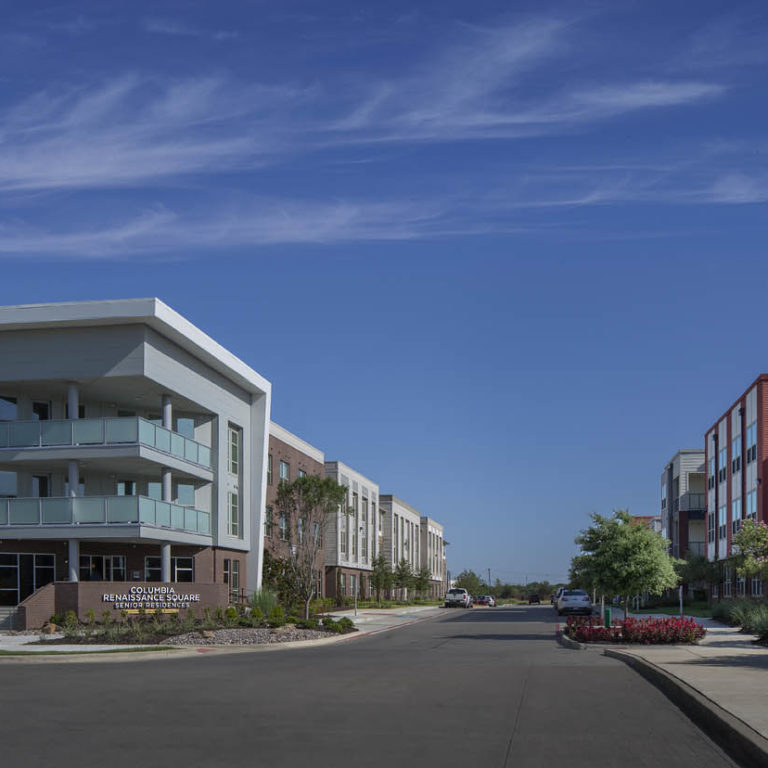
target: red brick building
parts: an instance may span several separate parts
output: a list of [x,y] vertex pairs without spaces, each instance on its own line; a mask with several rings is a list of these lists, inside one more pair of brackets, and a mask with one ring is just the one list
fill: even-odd
[[746,519],[767,520],[768,506],[766,497],[765,468],[768,444],[768,374],[761,374],[734,402],[721,416],[706,433],[707,555],[710,560],[722,562],[719,582],[713,586],[712,598],[747,596],[761,596],[763,591],[762,581],[758,578],[747,580],[738,578],[731,562],[733,537]]

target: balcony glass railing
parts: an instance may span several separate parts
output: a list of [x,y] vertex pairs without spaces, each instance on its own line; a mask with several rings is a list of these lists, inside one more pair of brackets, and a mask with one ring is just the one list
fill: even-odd
[[706,509],[706,494],[702,493],[693,493],[689,492],[684,494],[680,498],[680,510],[684,511],[688,511]]
[[209,535],[211,534],[211,516],[209,512],[141,496],[84,496],[86,497],[18,498],[0,499],[0,527],[27,526],[37,526],[120,525],[139,524]]
[[88,446],[142,444],[206,468],[212,468],[212,452],[209,447],[140,417],[91,419],[0,422],[0,448],[33,448],[67,446]]

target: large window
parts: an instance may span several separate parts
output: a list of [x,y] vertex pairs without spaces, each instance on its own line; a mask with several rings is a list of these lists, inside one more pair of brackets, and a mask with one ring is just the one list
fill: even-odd
[[268,454],[267,461],[267,482],[269,485],[273,485],[273,458],[271,454]]
[[723,505],[719,507],[718,514],[718,534],[721,539],[726,538],[727,520],[727,505]]
[[734,534],[740,529],[742,521],[742,501],[740,498],[732,500],[731,510],[732,530]]
[[239,598],[239,560],[224,559],[224,583],[229,586],[229,594],[231,602],[237,602]]
[[746,433],[746,464],[756,461],[757,426],[756,421],[748,426]]
[[0,606],[14,606],[31,595],[34,591],[55,580],[55,555],[51,554],[5,553],[0,553]]
[[715,464],[715,458],[711,457],[708,462],[708,477],[707,484],[709,489],[714,488],[715,482],[715,475],[716,471]]
[[0,395],[0,421],[14,421],[18,419],[17,399],[13,397]]
[[746,519],[756,519],[757,515],[757,497],[756,490],[753,490],[747,493],[746,502]]
[[283,542],[288,540],[288,524],[286,516],[284,512],[281,512],[279,520],[279,530],[280,538]]
[[237,427],[230,425],[228,431],[229,435],[228,444],[228,467],[230,474],[239,475],[241,460],[241,430]]
[[280,481],[288,482],[290,479],[290,467],[289,463],[281,460],[280,463]]
[[741,437],[740,435],[732,441],[731,450],[731,465],[732,473],[740,472],[741,468]]
[[231,491],[228,494],[229,503],[228,504],[229,508],[228,513],[229,531],[229,535],[236,537],[241,537],[241,527],[240,523],[241,519],[240,513],[239,496],[237,492]]
[[[171,557],[171,582],[194,582],[194,561],[193,557]],[[145,581],[161,581],[161,567],[162,557],[148,556],[145,559]]]
[[126,581],[126,560],[125,556],[119,555],[111,555],[107,556],[97,555],[80,555],[79,574],[80,581]]
[[710,543],[715,541],[716,522],[716,518],[714,512],[707,512],[708,540]]
[[719,452],[718,457],[718,481],[723,482],[727,477],[727,464],[728,460],[727,453],[727,447],[723,447]]

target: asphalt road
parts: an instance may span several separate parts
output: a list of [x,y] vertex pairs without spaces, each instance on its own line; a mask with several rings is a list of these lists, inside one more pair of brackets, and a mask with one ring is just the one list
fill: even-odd
[[0,764],[5,768],[177,768],[253,766],[341,768],[432,768],[475,768],[634,767],[716,768],[735,765],[664,696],[625,665],[592,652],[570,651],[553,642],[554,612],[548,606],[445,611],[445,615],[390,632],[322,647],[165,660],[108,663],[0,664]]

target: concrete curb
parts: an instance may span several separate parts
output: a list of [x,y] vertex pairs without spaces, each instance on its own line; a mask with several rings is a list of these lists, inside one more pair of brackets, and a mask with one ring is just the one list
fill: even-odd
[[739,763],[752,768],[768,768],[768,740],[739,719],[691,686],[647,660],[627,652],[606,648],[603,652],[605,656],[611,657],[626,663],[656,687],[731,757]]
[[556,639],[559,644],[567,648],[574,650],[587,650],[587,645],[574,640],[568,637],[561,631],[556,631]]

